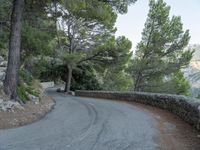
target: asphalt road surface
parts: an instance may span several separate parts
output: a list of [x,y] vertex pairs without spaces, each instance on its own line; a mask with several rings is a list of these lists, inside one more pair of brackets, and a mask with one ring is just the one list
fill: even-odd
[[158,148],[158,131],[156,128],[156,120],[151,115],[139,108],[128,104],[91,98],[84,98],[69,96],[65,96],[62,94],[57,93],[52,89],[46,93],[55,99],[56,103],[55,108],[41,120],[26,126],[12,129],[0,130],[0,150],[154,150]]

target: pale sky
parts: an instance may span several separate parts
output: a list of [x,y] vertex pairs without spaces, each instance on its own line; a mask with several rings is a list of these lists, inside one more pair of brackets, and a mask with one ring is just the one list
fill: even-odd
[[[116,24],[117,30],[118,28],[116,35],[119,36],[123,35],[130,39],[131,40],[133,45],[132,49],[134,50],[137,44],[141,39],[141,32],[143,31],[145,20],[146,22],[147,15],[149,8],[148,6],[149,0],[138,0],[135,4],[130,6],[127,14],[123,15],[118,15],[118,18]],[[200,44],[200,0],[165,0],[166,3],[171,6],[170,15],[182,16],[181,17],[184,29],[189,29],[190,31],[191,41],[190,39],[190,44]]]

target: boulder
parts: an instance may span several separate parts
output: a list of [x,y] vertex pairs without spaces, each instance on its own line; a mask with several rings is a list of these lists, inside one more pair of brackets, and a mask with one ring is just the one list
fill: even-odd
[[4,59],[1,55],[0,58],[0,62],[4,61]]
[[70,95],[75,96],[75,92],[71,91],[67,93]]
[[6,67],[0,67],[0,72],[6,72]]
[[30,95],[27,91],[26,94],[27,94],[29,99],[33,102],[35,103],[33,104],[39,104],[40,99],[39,101],[39,99],[40,98],[35,96],[31,94]]
[[3,61],[1,62],[0,63],[0,67],[7,67],[7,63],[9,63],[7,61]]
[[5,78],[6,73],[4,72],[0,72],[0,81],[3,81]]
[[1,99],[0,100],[0,111],[4,111],[4,112],[8,111],[12,111],[15,109],[13,108],[22,109],[24,108],[17,102],[11,101],[5,101]]
[[57,92],[64,92],[64,87],[61,87],[57,89]]
[[2,99],[0,99],[0,104],[3,103],[4,100]]
[[3,88],[3,83],[4,82],[0,81],[0,88]]

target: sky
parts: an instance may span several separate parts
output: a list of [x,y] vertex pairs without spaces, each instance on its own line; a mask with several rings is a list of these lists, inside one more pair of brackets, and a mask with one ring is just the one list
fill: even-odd
[[[141,38],[141,33],[142,33],[149,9],[148,4],[149,4],[149,0],[137,0],[137,1],[134,5],[129,6],[128,13],[124,15],[118,15],[118,18],[116,24],[117,29],[116,35],[119,36],[123,35],[127,37],[130,41],[131,40],[133,45],[132,48],[134,51],[138,42],[140,42]],[[170,15],[181,16],[182,21],[184,30],[189,29],[191,38],[190,40],[190,44],[200,44],[200,0],[164,0],[170,7],[171,5]]]

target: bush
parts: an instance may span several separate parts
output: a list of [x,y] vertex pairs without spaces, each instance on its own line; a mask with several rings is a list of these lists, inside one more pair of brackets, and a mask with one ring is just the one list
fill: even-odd
[[37,97],[39,97],[40,93],[33,88],[34,87],[29,86],[25,88],[26,92],[28,92],[28,93]]
[[25,103],[30,100],[28,94],[30,94],[36,97],[39,97],[40,101],[41,100],[40,96],[40,92],[35,89],[31,86],[29,86],[23,83],[20,83],[17,88],[17,93],[20,98],[21,99],[23,103]]
[[77,67],[79,68],[75,70],[74,69],[72,76],[72,81],[71,90],[101,90],[102,88],[95,74],[93,69],[88,65],[82,65]]
[[18,85],[17,89],[17,93],[23,103],[26,103],[29,99],[27,92],[26,94],[26,88],[25,87],[22,83]]
[[21,69],[20,72],[20,78],[21,80],[29,85],[31,85],[33,80],[32,74],[26,70],[25,69]]

